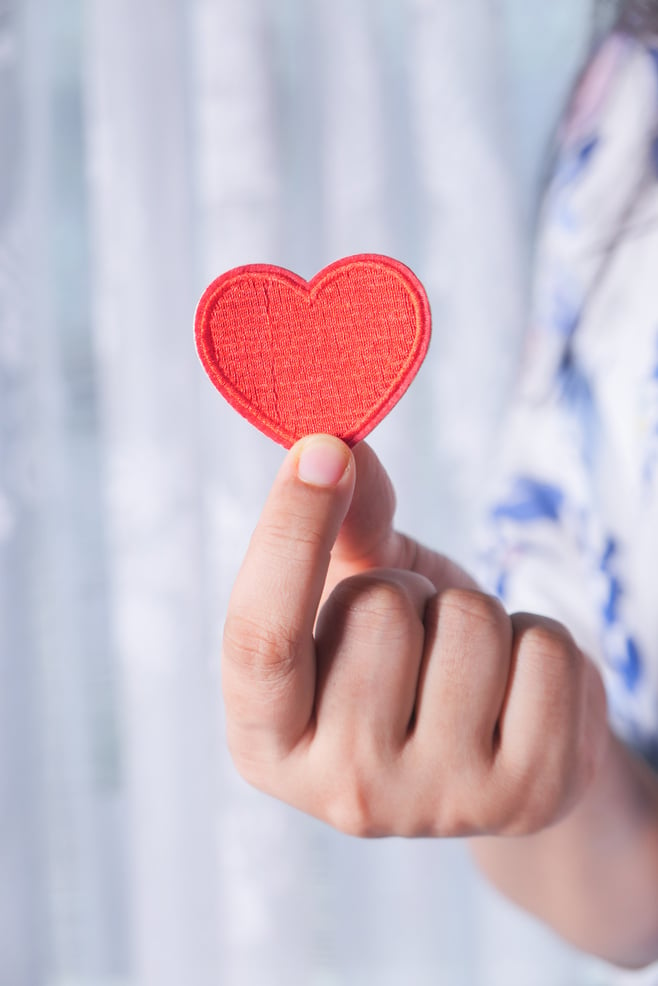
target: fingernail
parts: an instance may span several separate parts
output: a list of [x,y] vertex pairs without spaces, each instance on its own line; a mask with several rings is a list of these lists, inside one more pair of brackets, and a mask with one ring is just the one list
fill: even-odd
[[329,488],[337,485],[344,474],[350,462],[349,450],[342,442],[329,436],[313,436],[307,440],[303,446],[298,460],[297,471],[299,479],[308,484],[320,487]]

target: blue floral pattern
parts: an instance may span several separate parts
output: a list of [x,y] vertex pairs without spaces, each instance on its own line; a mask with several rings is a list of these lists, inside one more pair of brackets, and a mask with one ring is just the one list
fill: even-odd
[[482,561],[482,577],[510,609],[533,609],[562,620],[601,667],[608,691],[612,722],[621,734],[651,758],[658,752],[658,499],[658,143],[658,52],[618,34],[605,41],[584,77],[560,133],[553,176],[546,193],[538,244],[532,323],[521,380],[502,449],[498,493],[490,508]]

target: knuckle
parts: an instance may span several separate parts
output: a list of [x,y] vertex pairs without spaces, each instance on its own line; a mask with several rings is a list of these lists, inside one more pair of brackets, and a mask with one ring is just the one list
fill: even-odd
[[394,633],[396,629],[402,626],[406,628],[410,620],[419,620],[416,610],[408,593],[404,587],[393,581],[384,580],[373,574],[362,574],[348,578],[338,585],[334,591],[332,601],[349,624],[370,631],[376,630],[385,634]]
[[244,615],[228,614],[224,628],[223,649],[224,660],[250,679],[272,686],[287,682],[297,662],[299,644],[294,634],[289,627],[266,624]]
[[371,830],[368,815],[362,811],[360,805],[344,797],[331,806],[329,817],[329,824],[337,831],[345,835],[357,838],[365,839],[370,837]]
[[363,839],[375,837],[381,830],[377,824],[374,810],[371,784],[364,770],[353,764],[347,772],[343,771],[336,781],[326,811],[326,817],[329,824],[343,834]]
[[582,655],[567,629],[557,621],[534,618],[532,623],[526,625],[521,621],[519,649],[524,661],[528,661],[538,668],[548,680],[561,688],[569,688],[569,693],[584,680],[585,669]]
[[462,803],[462,798],[454,793],[449,796],[440,798],[434,809],[434,826],[435,834],[442,838],[462,838],[474,834],[477,828],[472,816],[472,811],[470,807]]
[[438,602],[441,621],[454,626],[470,626],[475,622],[497,631],[507,620],[507,616],[500,602],[494,597],[476,590],[464,589],[449,589],[441,594],[438,598]]

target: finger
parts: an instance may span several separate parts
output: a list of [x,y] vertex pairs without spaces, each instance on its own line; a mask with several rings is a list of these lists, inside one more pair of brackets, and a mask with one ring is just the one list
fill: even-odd
[[393,568],[411,570],[430,579],[438,590],[448,587],[477,589],[477,585],[469,575],[446,557],[428,549],[411,538],[395,530],[393,525],[396,503],[395,491],[391,480],[376,454],[364,441],[353,449],[356,471],[356,479],[353,497],[332,553],[332,566],[325,596],[343,579],[359,572],[375,568]]
[[311,436],[294,445],[280,470],[252,538],[230,600],[224,635],[222,674],[229,739],[234,758],[281,758],[298,742],[311,717],[315,686],[315,656],[312,629],[330,558],[330,551],[349,504],[354,484],[353,458],[347,445],[329,436]]
[[474,591],[450,590],[435,596],[426,613],[426,648],[419,681],[414,742],[421,750],[440,750],[443,766],[450,771],[460,772],[467,777],[476,777],[491,763],[497,744],[497,723],[506,692],[512,642],[512,624],[500,603],[493,597]]
[[355,487],[351,503],[335,544],[333,555],[335,560],[363,569],[377,567],[387,567],[392,560],[393,519],[396,505],[394,487],[386,471],[373,450],[365,442],[361,442],[353,450],[356,473]]
[[541,814],[550,803],[566,809],[582,786],[580,749],[590,685],[588,664],[566,628],[554,620],[524,613],[512,615],[514,635],[509,682],[500,721],[501,743],[501,764],[525,791],[525,826],[531,829],[535,815],[540,826],[552,821]]
[[337,740],[350,759],[359,751],[375,755],[371,762],[378,763],[398,752],[405,742],[413,709],[424,640],[423,616],[428,600],[435,592],[433,585],[426,579],[413,573],[396,570],[374,570],[343,581],[332,594],[320,613],[316,630],[317,667],[315,744],[324,745],[324,737],[332,746]]

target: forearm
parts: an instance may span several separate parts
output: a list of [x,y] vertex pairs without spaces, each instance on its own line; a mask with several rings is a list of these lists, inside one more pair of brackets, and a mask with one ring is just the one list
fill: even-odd
[[658,959],[658,777],[612,736],[600,770],[576,808],[557,825],[538,834],[519,838],[480,838],[471,841],[472,852],[482,871],[504,894],[554,928],[563,937],[584,950],[621,966],[640,967]]

